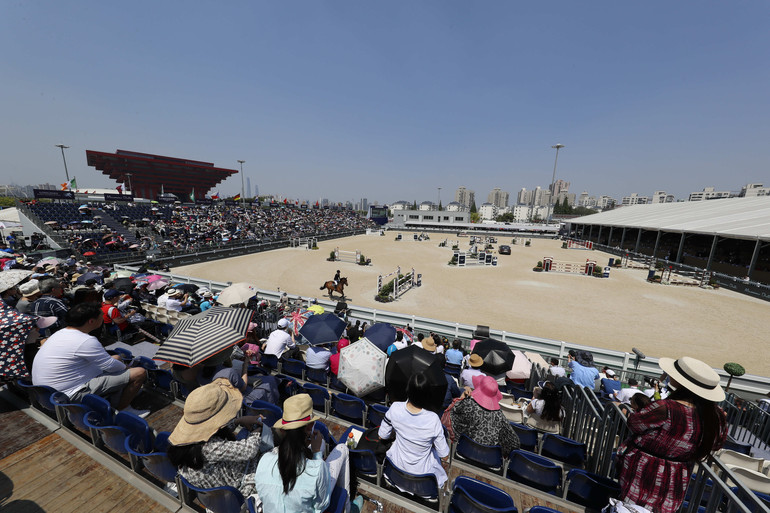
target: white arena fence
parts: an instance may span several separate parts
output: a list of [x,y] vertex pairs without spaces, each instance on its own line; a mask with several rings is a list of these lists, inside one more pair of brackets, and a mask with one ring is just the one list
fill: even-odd
[[[490,337],[504,342],[515,349],[542,354],[542,358],[556,357],[565,362],[569,349],[592,351],[597,367],[609,366],[615,369],[621,369],[621,380],[639,374],[655,377],[661,373],[657,358],[648,356],[640,360],[630,351],[636,342],[632,340],[628,340],[629,352],[598,348],[574,343],[524,335],[490,328]],[[476,326],[358,306],[349,304],[349,317],[371,324],[378,322],[386,322],[396,326],[410,325],[414,330],[421,332],[433,332],[450,339],[457,338],[462,339],[467,349]],[[730,389],[747,399],[755,399],[765,395],[770,387],[770,377],[745,374],[733,378]],[[227,287],[231,283],[208,280],[159,271],[155,273],[167,278],[175,283],[189,283],[208,288],[216,293]],[[280,299],[282,291],[258,289],[258,297],[274,303]],[[115,265],[115,270],[128,275],[139,270],[136,266]],[[326,310],[333,311],[337,302],[319,297],[318,301]],[[722,378],[723,386],[730,376],[722,369],[715,369]],[[290,299],[298,299],[299,296],[290,294]]]

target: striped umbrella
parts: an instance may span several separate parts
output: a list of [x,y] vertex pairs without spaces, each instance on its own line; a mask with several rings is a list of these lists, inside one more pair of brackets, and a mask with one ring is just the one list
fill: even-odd
[[232,346],[245,339],[248,327],[254,312],[250,309],[215,306],[199,314],[179,320],[174,329],[153,358],[191,367]]

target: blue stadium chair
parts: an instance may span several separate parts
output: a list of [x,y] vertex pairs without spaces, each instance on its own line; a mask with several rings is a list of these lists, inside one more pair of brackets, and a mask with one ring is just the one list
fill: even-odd
[[263,425],[270,426],[272,427],[275,422],[282,418],[282,408],[268,402],[259,400],[255,400],[249,405],[247,401],[244,401],[244,415],[259,415],[264,416]]
[[143,356],[136,356],[131,363],[130,367],[142,367],[149,371],[157,369],[157,364],[150,358]]
[[368,394],[362,397],[368,404],[385,404],[387,397],[387,390],[383,387]]
[[[123,348],[119,347],[112,350],[115,354],[119,355],[121,359],[125,364],[129,364],[134,358],[133,354],[130,350]],[[115,327],[117,326],[112,325]]]
[[732,436],[728,436],[724,444],[723,448],[735,451],[744,454],[751,456],[752,445],[748,443],[736,441]]
[[399,494],[435,510],[439,510],[439,490],[437,478],[435,474],[412,474],[402,470],[395,466],[391,460],[386,456],[382,473],[384,479],[383,483],[386,488],[389,488]]
[[518,511],[511,496],[504,491],[496,487],[461,474],[455,480],[451,499],[447,513],[517,513]]
[[269,371],[276,371],[278,368],[278,359],[276,355],[263,354],[260,359],[261,366]]
[[156,368],[154,369],[148,370],[148,380],[152,387],[166,393],[173,393],[172,384],[174,380],[173,373],[169,370]]
[[522,388],[517,386],[511,386],[507,388],[509,393],[515,397],[513,398],[517,401],[522,398],[529,399],[533,399],[533,392]]
[[762,512],[761,508],[753,502],[750,498],[745,495],[748,493],[752,493],[766,508],[770,509],[770,494],[761,493],[745,489],[740,489],[736,487],[731,487],[731,489],[742,503],[753,513],[758,513]]
[[389,408],[389,407],[379,404],[370,404],[368,408],[366,420],[366,425],[371,428],[372,427],[379,427],[381,424]]
[[339,393],[331,395],[331,409],[330,411],[333,415],[345,420],[364,426],[366,421],[366,404],[362,399],[348,394]]
[[304,380],[304,373],[306,368],[306,364],[303,361],[289,358],[281,358],[281,372],[287,375]]
[[564,498],[568,500],[597,511],[600,510],[609,503],[609,498],[618,498],[621,489],[619,484],[615,481],[611,479],[579,469],[572,469],[567,474],[565,481],[565,489]]
[[313,402],[313,408],[316,410],[321,412],[328,417],[329,413],[329,409],[330,395],[328,391],[325,387],[316,384],[308,383],[301,384],[302,391],[310,396]]
[[449,363],[446,363],[444,368],[444,372],[458,379],[462,371],[462,366]]
[[562,469],[552,461],[536,454],[521,450],[513,450],[510,455],[507,473],[507,477],[512,480],[554,495],[556,495],[561,484],[562,474]]
[[539,432],[535,429],[518,423],[510,422],[511,425],[519,438],[520,448],[521,449],[531,452],[536,452],[537,450]]
[[154,477],[163,483],[174,483],[177,475],[177,469],[170,461],[166,453],[169,445],[168,438],[170,432],[160,432],[156,437],[152,448],[143,450],[139,448],[141,443],[135,435],[131,435],[125,439],[125,449],[131,459],[132,467],[137,471],[143,468]]
[[455,447],[454,456],[455,459],[466,462],[474,466],[496,472],[502,473],[503,469],[503,456],[501,447],[498,445],[489,446],[477,443],[467,436],[462,433]]
[[21,387],[27,394],[31,405],[41,411],[57,420],[56,413],[56,406],[52,401],[52,396],[58,392],[51,387],[43,385],[33,385],[31,381],[27,379],[22,379],[17,381],[17,385]]
[[88,394],[84,396],[81,403],[76,403],[72,402],[63,394],[58,392],[52,395],[52,400],[62,413],[60,417],[63,422],[66,418],[70,425],[84,432],[90,432],[89,428],[84,421],[85,415],[93,411],[100,419],[101,423],[108,424],[112,422],[113,412],[110,403],[105,399],[99,396],[92,394]]
[[195,498],[206,508],[214,513],[240,513],[246,501],[238,489],[228,486],[209,488],[196,487],[190,484],[183,476],[179,475],[179,478],[182,485],[181,495],[184,503],[192,507],[194,502]]
[[116,454],[126,454],[125,441],[130,435],[135,435],[135,446],[138,451],[148,451],[152,446],[152,432],[145,420],[133,414],[125,412],[118,412],[112,423],[107,423],[95,412],[88,412],[84,418],[84,423],[89,429],[95,445],[99,447],[105,446]]
[[348,500],[348,492],[342,487],[335,487],[332,492],[329,505],[323,513],[343,513],[345,510],[346,504]]
[[279,394],[281,405],[287,398],[296,394],[299,388],[299,386],[295,378],[282,374],[276,374],[275,377],[278,383]]
[[566,437],[550,433],[545,433],[540,446],[540,454],[545,457],[555,459],[572,467],[581,468],[585,465],[587,452],[585,443],[579,442]]
[[319,384],[325,387],[328,387],[329,372],[325,369],[315,369],[307,367],[305,373],[305,379],[308,381]]
[[330,373],[329,378],[329,387],[336,390],[346,393],[347,391],[347,386],[338,379],[336,375]]
[[532,506],[534,507],[530,508],[528,513],[563,513],[559,511],[548,507],[542,506]]
[[[374,452],[370,450],[349,449],[349,462],[354,473],[360,478],[378,485],[380,484],[381,468]],[[358,426],[349,426],[340,437],[338,443],[342,444],[347,442],[350,432],[355,431],[360,432],[363,437],[364,429]]]

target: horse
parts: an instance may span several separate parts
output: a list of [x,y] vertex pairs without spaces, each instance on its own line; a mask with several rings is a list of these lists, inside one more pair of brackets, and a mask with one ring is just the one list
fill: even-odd
[[344,286],[349,284],[346,277],[341,277],[339,281],[338,285],[335,286],[333,280],[327,281],[321,286],[319,290],[327,289],[330,299],[332,298],[332,293],[335,292],[339,293],[343,299],[345,298],[344,291]]

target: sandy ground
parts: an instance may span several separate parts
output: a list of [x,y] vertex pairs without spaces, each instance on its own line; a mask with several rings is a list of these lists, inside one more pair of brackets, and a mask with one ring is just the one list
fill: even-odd
[[[646,283],[646,270],[613,269],[608,280],[573,274],[533,272],[532,267],[545,256],[553,256],[556,261],[584,262],[588,257],[604,267],[611,255],[596,251],[561,249],[561,241],[533,239],[531,246],[512,245],[512,255],[500,255],[498,267],[455,267],[446,265],[452,254],[451,249],[437,247],[444,235],[433,234],[430,241],[394,240],[395,232],[387,232],[385,236],[360,236],[321,242],[318,250],[286,249],[175,268],[174,273],[221,281],[248,281],[263,289],[278,289],[306,297],[321,297],[319,287],[339,269],[350,281],[345,290],[349,304],[474,325],[481,324],[509,332],[624,351],[637,347],[648,355],[674,357],[686,355],[697,357],[718,368],[728,361],[739,362],[752,374],[770,376],[770,359],[764,356],[768,340],[766,325],[770,306],[767,302],[728,291]],[[423,275],[421,287],[410,290],[397,301],[383,305],[374,300],[378,275],[393,272],[399,264],[404,272],[414,268]],[[336,246],[345,251],[359,250],[373,262],[368,267],[342,262],[327,262],[328,255]],[[468,249],[468,238],[460,238],[460,249]],[[412,239],[411,232],[402,232],[405,238]],[[498,243],[511,244],[507,237]]]

